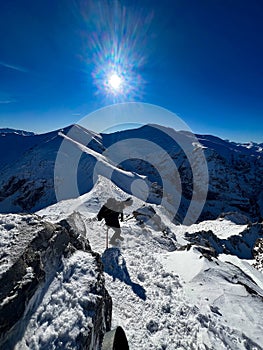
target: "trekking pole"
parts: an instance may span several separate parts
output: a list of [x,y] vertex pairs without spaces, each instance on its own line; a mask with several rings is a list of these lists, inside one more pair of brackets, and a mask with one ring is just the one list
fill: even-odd
[[107,226],[106,235],[106,249],[108,249],[108,233],[109,229]]

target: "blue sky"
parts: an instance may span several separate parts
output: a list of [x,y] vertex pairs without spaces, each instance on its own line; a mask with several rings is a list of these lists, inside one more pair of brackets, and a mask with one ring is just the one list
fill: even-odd
[[[263,142],[263,2],[256,0],[133,0],[107,1],[53,0],[14,0],[0,2],[0,127],[18,128],[38,132],[50,131],[77,122],[86,115],[98,109],[116,102],[135,101],[158,105],[175,113],[196,133],[212,134],[236,141],[250,141]],[[112,91],[107,76],[112,69],[116,69],[122,78],[123,84],[121,89]]]

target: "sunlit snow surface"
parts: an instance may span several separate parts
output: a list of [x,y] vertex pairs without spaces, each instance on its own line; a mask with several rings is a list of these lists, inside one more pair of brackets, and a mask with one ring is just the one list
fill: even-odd
[[[263,276],[246,262],[232,256],[224,255],[218,259],[207,260],[195,249],[168,252],[164,243],[159,239],[162,233],[150,223],[141,228],[133,218],[122,223],[122,232],[125,239],[120,248],[122,258],[125,262],[130,281],[145,290],[145,300],[133,289],[131,284],[106,274],[106,286],[113,299],[113,327],[120,325],[124,328],[127,334],[131,350],[144,349],[169,349],[263,349],[263,327],[262,323],[263,305]],[[104,225],[94,219],[99,209],[109,196],[115,195],[117,199],[125,199],[126,195],[109,181],[101,178],[92,192],[83,196],[78,199],[61,202],[39,212],[44,218],[55,222],[75,211],[82,214],[86,225],[87,235],[93,249],[101,254],[105,251],[105,240],[106,230]],[[170,225],[163,213],[155,206],[158,214],[176,236],[175,244],[179,247],[187,243],[184,237],[185,232],[191,230],[211,229],[221,237],[228,237],[231,233],[236,234],[244,229],[245,225],[238,225],[226,220],[209,221],[190,227]],[[133,206],[125,213],[129,214],[143,204],[140,200],[135,200]],[[34,329],[29,329],[27,334],[34,333]],[[254,290],[253,295],[249,291]]]

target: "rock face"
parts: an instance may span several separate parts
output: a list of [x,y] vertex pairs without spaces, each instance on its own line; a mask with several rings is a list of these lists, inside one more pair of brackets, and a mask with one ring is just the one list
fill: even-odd
[[102,264],[99,255],[93,252],[85,235],[84,227],[74,227],[74,216],[70,217],[59,224],[51,224],[42,220],[36,215],[29,215],[9,214],[0,216],[0,230],[1,236],[0,259],[1,263],[0,270],[0,349],[66,349],[83,349],[96,348],[101,345],[104,333],[110,329],[112,304],[110,296],[105,288]]

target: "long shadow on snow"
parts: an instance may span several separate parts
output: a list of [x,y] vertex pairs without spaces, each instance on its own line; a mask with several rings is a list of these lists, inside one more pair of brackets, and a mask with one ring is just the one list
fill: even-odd
[[102,262],[104,267],[104,271],[108,274],[113,277],[113,281],[117,280],[116,279],[116,278],[131,286],[133,291],[137,296],[143,300],[146,300],[146,292],[144,288],[138,284],[132,282],[129,273],[127,269],[125,260],[121,254],[119,249],[115,247],[113,248],[106,249],[102,255]]

